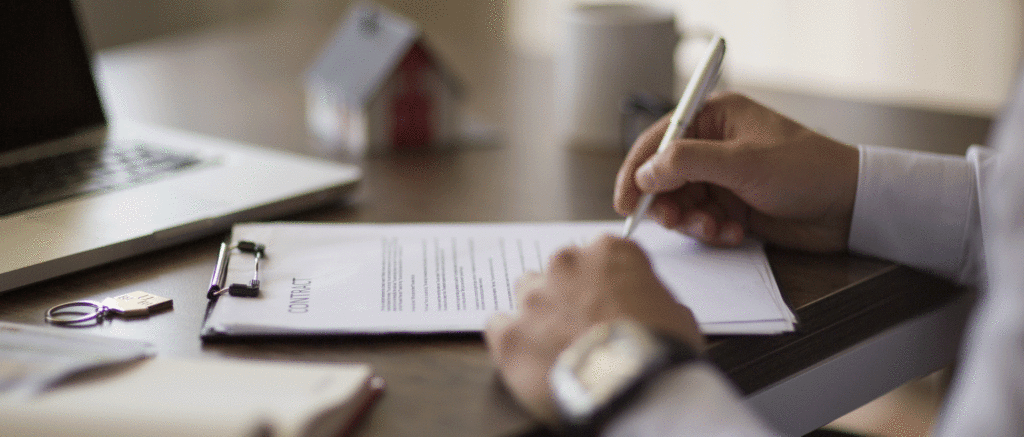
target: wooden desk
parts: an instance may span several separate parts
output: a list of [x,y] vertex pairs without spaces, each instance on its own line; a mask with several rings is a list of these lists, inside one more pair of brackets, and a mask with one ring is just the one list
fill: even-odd
[[[88,330],[99,334],[148,340],[156,344],[161,354],[175,356],[229,357],[326,362],[369,361],[386,380],[389,388],[359,428],[356,435],[474,436],[518,434],[534,426],[498,383],[479,336],[348,338],[203,344],[197,337],[206,305],[205,291],[223,234],[45,282],[0,295],[0,320],[41,325],[44,309],[69,300],[102,298],[140,289],[174,299],[174,310],[141,320],[114,320]],[[293,216],[289,220],[351,222],[509,221],[617,218],[610,205],[614,176],[622,157],[615,154],[590,154],[568,151],[552,135],[550,62],[513,57],[493,67],[508,85],[494,90],[473,90],[475,107],[498,115],[494,124],[501,134],[496,147],[472,148],[456,152],[370,158],[363,162],[367,177],[354,200]],[[203,33],[158,40],[100,54],[98,66],[109,111],[115,118],[123,116],[308,153],[314,150],[304,128],[301,73],[331,29],[326,24],[285,22],[237,24]],[[799,332],[775,337],[731,337],[714,339],[710,354],[746,394],[764,394],[910,319],[945,305],[959,295],[957,288],[926,275],[882,261],[839,255],[821,257],[770,248],[769,257],[784,296],[800,318]],[[844,103],[818,99],[803,104],[841,108]],[[774,396],[766,405],[785,408],[787,399]],[[824,415],[794,428],[802,431]]]

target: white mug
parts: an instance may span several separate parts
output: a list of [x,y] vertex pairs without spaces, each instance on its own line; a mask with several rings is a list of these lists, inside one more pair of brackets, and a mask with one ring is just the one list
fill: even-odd
[[668,9],[640,5],[618,4],[586,4],[573,7],[564,17],[565,33],[556,62],[556,99],[559,129],[565,140],[574,148],[598,150],[621,150],[622,120],[621,104],[630,94],[641,93],[667,100],[672,99],[674,83],[674,56],[681,37],[676,28],[674,12]]

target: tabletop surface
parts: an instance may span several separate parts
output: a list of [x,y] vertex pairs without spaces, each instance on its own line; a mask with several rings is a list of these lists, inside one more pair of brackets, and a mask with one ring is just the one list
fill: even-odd
[[[387,383],[386,391],[356,431],[356,435],[480,436],[518,434],[535,426],[502,388],[479,335],[327,338],[204,343],[198,337],[207,303],[205,293],[222,234],[0,294],[0,320],[41,325],[44,309],[70,300],[103,298],[140,290],[175,299],[173,310],[144,319],[110,321],[87,330],[105,335],[149,340],[162,355],[189,357],[233,357],[316,362],[370,362]],[[488,56],[501,85],[488,90],[473,90],[468,106],[479,113],[475,138],[458,151],[391,155],[360,160],[366,176],[353,198],[282,219],[325,222],[401,222],[528,221],[618,219],[610,204],[614,177],[624,154],[583,152],[565,147],[554,133],[550,61],[510,54]],[[330,31],[330,25],[287,22],[267,24],[240,23],[198,33],[155,40],[99,53],[96,65],[110,118],[127,117],[313,155],[320,151],[305,129],[301,75]],[[812,255],[769,247],[768,256],[781,291],[801,322],[796,333],[767,337],[723,337],[711,339],[710,356],[747,394],[776,382],[902,320],[944,303],[959,291],[951,285],[922,273],[884,261],[845,255]],[[799,115],[848,114],[844,109],[905,118],[919,124],[895,124],[888,144],[913,146],[933,134],[936,121],[957,133],[962,144],[982,142],[988,120],[767,92],[761,94]],[[837,117],[809,120],[812,127],[844,133],[851,128]]]

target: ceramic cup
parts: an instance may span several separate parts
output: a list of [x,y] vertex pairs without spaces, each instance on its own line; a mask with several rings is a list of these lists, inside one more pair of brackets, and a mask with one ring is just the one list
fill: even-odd
[[682,37],[677,30],[673,10],[640,5],[618,4],[586,4],[573,7],[564,17],[565,34],[556,58],[556,103],[558,111],[559,130],[568,144],[575,148],[598,150],[621,150],[623,100],[633,94],[643,94],[663,99],[671,99],[673,95],[674,77],[674,55]]

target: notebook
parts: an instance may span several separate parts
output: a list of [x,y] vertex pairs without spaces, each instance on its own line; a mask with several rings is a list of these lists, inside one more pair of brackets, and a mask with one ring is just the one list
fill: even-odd
[[353,189],[361,175],[358,167],[306,158],[240,143],[121,120],[107,123],[73,5],[69,0],[40,0],[0,3],[0,133],[0,283],[0,292],[227,229],[235,221],[265,219],[338,199]]
[[0,436],[68,436],[225,437],[229,436],[326,437],[349,435],[385,388],[383,379],[374,375],[368,364],[343,364],[171,358],[157,357],[141,361],[110,372],[61,385],[34,397],[23,400],[0,399]]
[[375,375],[371,366],[360,363],[317,363],[205,358],[153,357],[157,347],[144,341],[100,336],[76,330],[0,322],[0,436],[151,436],[282,436],[309,437],[346,435],[384,390],[384,379]]
[[384,390],[384,380],[374,374],[372,366],[364,363],[319,363],[207,358],[154,357],[157,347],[144,341],[97,336],[78,331],[0,321],[0,435],[7,436],[285,436],[306,437],[346,435]]

